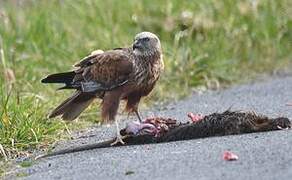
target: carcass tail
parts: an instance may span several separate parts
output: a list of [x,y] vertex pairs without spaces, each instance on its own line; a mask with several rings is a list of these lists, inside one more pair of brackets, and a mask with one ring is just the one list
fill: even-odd
[[65,120],[73,120],[77,118],[91,103],[94,100],[95,96],[94,94],[90,93],[85,93],[80,91],[76,91],[72,96],[67,99],[56,108],[53,110],[49,116],[49,118],[51,118],[62,115],[62,119]]

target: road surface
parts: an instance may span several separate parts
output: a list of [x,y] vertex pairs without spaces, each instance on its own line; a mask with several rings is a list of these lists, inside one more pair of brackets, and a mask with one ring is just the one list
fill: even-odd
[[[230,136],[216,137],[159,144],[145,145],[99,149],[47,158],[39,160],[30,167],[16,170],[26,175],[23,179],[77,179],[101,179],[105,180],[110,179],[166,179],[170,180],[179,179],[233,179],[278,179],[285,180],[292,179],[292,130],[284,130],[279,131]],[[194,95],[160,110],[155,110],[142,113],[144,117],[153,115],[158,116],[173,117],[182,120],[187,120],[187,112],[208,114],[214,112],[221,112],[227,109],[248,111],[250,110],[273,117],[280,116],[285,116],[292,120],[292,106],[286,106],[286,102],[292,102],[292,76],[288,77],[282,77],[272,78],[244,85],[238,86],[225,90],[208,92],[201,95]],[[103,126],[101,127],[95,127],[75,135],[76,139],[58,146],[58,149],[71,146],[93,142],[113,136],[114,126],[111,127]],[[231,162],[222,160],[222,155],[225,150],[230,150],[238,155],[240,159]],[[6,177],[10,179],[14,177]]]

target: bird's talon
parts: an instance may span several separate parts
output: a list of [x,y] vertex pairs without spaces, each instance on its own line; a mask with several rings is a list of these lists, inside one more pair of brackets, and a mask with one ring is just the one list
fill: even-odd
[[123,145],[126,143],[123,141],[123,138],[125,137],[121,136],[117,136],[115,141],[112,143],[111,142],[111,146],[117,145],[119,143]]

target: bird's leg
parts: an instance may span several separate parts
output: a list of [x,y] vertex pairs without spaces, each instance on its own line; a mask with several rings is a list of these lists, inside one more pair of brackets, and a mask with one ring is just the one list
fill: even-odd
[[138,118],[140,123],[142,122],[142,119],[137,109],[133,111],[135,112],[135,113]]
[[126,143],[123,141],[123,139],[124,137],[120,134],[119,123],[118,119],[117,117],[115,121],[116,127],[116,139],[112,144],[111,142],[111,146],[113,146],[119,143],[124,144]]

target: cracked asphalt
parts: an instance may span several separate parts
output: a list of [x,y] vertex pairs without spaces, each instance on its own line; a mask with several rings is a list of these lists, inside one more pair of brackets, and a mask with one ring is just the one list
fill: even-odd
[[[253,179],[276,179],[287,180],[292,178],[292,130],[282,130],[278,131],[231,136],[205,138],[192,140],[158,144],[130,146],[111,148],[99,149],[57,156],[38,160],[30,167],[17,169],[14,174],[6,177],[8,179],[14,179],[16,173],[21,173],[24,175],[23,179],[35,180],[40,179],[137,179],[167,179],[171,180],[176,179],[236,179],[240,180]],[[186,114],[190,112],[207,114],[215,112],[221,112],[229,108],[232,110],[252,111],[272,117],[281,116],[285,116],[292,120],[292,106],[286,106],[285,104],[292,101],[292,76],[285,76],[266,79],[243,85],[236,86],[229,89],[217,91],[209,91],[200,95],[195,94],[185,99],[169,105],[160,110],[154,109],[146,112],[142,112],[143,117],[154,116],[159,116],[172,117],[181,120],[187,120]],[[56,149],[61,149],[66,147],[95,142],[103,139],[107,139],[113,136],[114,126],[102,126],[100,127],[94,127],[75,134],[75,140],[59,144]],[[237,154],[240,158],[236,161],[223,161],[222,156],[225,150],[229,150]]]

